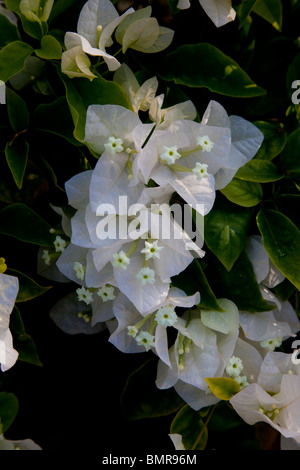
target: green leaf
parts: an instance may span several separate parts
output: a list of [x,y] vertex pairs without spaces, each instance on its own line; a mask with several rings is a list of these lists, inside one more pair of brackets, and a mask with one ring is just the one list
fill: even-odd
[[247,98],[264,95],[265,91],[254,83],[240,66],[232,59],[224,54],[214,46],[210,44],[201,43],[194,45],[184,45],[166,55],[162,65],[162,69],[159,76],[165,80],[192,87],[205,87],[214,92],[234,97]]
[[135,371],[129,375],[126,385],[121,397],[121,406],[125,419],[132,421],[147,418],[166,416],[178,410],[184,403],[174,389],[160,390],[155,386],[155,380],[157,368],[157,362],[153,360],[149,360]]
[[254,159],[245,164],[244,166],[239,169],[235,176],[236,178],[247,181],[261,183],[265,183],[277,181],[283,178],[285,175],[280,173],[280,172],[276,165],[271,162],[263,160],[258,160]]
[[64,96],[50,103],[41,103],[35,110],[33,116],[33,127],[37,130],[54,134],[62,137],[74,145],[80,145],[73,135],[74,125],[69,111],[68,104]]
[[248,16],[251,12],[256,2],[256,0],[242,0],[242,2],[237,8],[236,7],[237,17],[239,21],[239,28],[241,28],[244,24]]
[[300,161],[299,157],[300,151],[300,129],[296,129],[295,131],[291,133],[288,137],[287,143],[280,157],[283,166],[287,174],[296,175],[300,173]]
[[4,15],[0,14],[0,48],[4,47],[6,45],[11,42],[21,40],[21,38],[18,30],[16,26],[7,19]]
[[207,428],[201,417],[201,412],[194,410],[188,406],[190,405],[186,405],[181,408],[177,415],[175,417],[171,425],[170,430],[170,434],[180,434],[182,437],[182,441],[184,446],[186,450],[204,450],[206,446],[208,437],[208,433]]
[[224,198],[217,197],[214,205],[211,211],[205,217],[204,227],[205,231],[204,236],[205,242],[209,249],[215,254],[225,267],[229,271],[239,256],[244,247],[245,242],[251,218],[251,214],[249,210],[240,207],[231,203]]
[[47,24],[43,22],[33,22],[28,20],[22,13],[20,9],[20,0],[5,0],[6,9],[7,8],[17,14],[21,20],[24,31],[30,36],[36,39],[41,39],[43,35],[47,33]]
[[224,267],[218,260],[217,258],[211,256],[208,261],[207,269],[209,274],[208,278],[213,280],[214,291],[218,298],[226,298],[232,300],[237,306],[239,310],[244,310],[252,313],[269,311],[275,309],[274,305],[269,304],[262,296],[253,268],[252,264],[244,250],[243,251],[229,272]]
[[217,299],[210,286],[203,271],[199,260],[195,259],[185,270],[184,272],[172,278],[172,286],[180,288],[188,295],[192,295],[198,291],[201,293],[201,297],[199,306],[203,308],[215,310],[219,311],[223,311],[222,307],[218,303]]
[[47,292],[52,286],[44,287],[39,285],[32,279],[26,275],[16,270],[12,269],[8,269],[6,273],[16,277],[19,279],[19,289],[17,297],[16,302],[24,302],[35,298]]
[[0,211],[0,233],[14,237],[21,241],[44,246],[52,246],[55,238],[54,235],[50,234],[50,230],[51,226],[35,212],[23,203],[16,203],[5,207],[5,208]]
[[58,69],[58,73],[66,88],[66,95],[75,128],[74,131],[74,137],[81,142],[84,139],[85,131],[86,111],[89,105],[94,104],[117,104],[130,109],[130,105],[123,91],[119,85],[111,81],[106,80],[100,76],[87,84],[87,80],[83,78],[77,78],[75,81],[70,79]]
[[31,46],[24,42],[20,41],[15,41],[6,45],[0,52],[0,76],[2,81],[6,82],[13,76],[17,73],[21,71],[24,67],[26,59],[32,54],[33,50]]
[[4,434],[9,428],[15,419],[18,413],[19,407],[19,403],[17,397],[12,393],[0,392],[0,434]]
[[262,236],[263,241],[263,245],[274,265],[284,274],[287,279],[300,290],[300,230],[293,224],[291,220],[284,215],[278,212],[269,210],[261,210],[257,217],[257,224]]
[[24,325],[22,320],[21,315],[17,307],[15,306],[11,315],[10,320],[10,328],[13,336],[13,340],[14,348],[19,352],[18,360],[32,364],[38,366],[42,366],[35,344],[30,335],[26,333]]
[[53,59],[60,59],[62,54],[62,48],[60,44],[57,39],[50,35],[45,35],[41,40],[41,48],[35,50],[36,55],[41,58],[50,60]]
[[15,182],[18,188],[21,189],[23,185],[23,181],[28,159],[29,145],[27,141],[21,136],[12,141],[7,143],[5,149],[5,154],[7,162],[13,176]]
[[227,401],[231,399],[234,395],[240,391],[240,386],[237,381],[231,378],[221,377],[223,378],[204,378],[213,394],[219,399]]
[[9,88],[6,89],[7,97],[7,109],[10,122],[13,129],[16,133],[18,133],[28,129],[29,125],[29,113],[25,102],[16,92]]
[[254,124],[257,127],[262,131],[264,135],[264,139],[262,144],[260,148],[255,156],[255,159],[266,160],[270,161],[272,160],[281,153],[285,146],[287,141],[287,134],[283,127],[282,123],[278,123],[259,121],[255,121]]
[[244,181],[239,179],[235,177],[225,188],[221,190],[221,193],[230,201],[240,206],[245,207],[252,207],[257,205],[261,200],[263,195],[262,190],[260,183]]
[[283,30],[282,29],[282,4],[281,0],[257,0],[255,5],[253,11],[260,16],[270,23],[273,27],[279,31]]

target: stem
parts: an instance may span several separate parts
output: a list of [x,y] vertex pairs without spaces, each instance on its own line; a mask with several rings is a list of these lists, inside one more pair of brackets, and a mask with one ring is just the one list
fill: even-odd
[[204,432],[207,428],[207,426],[209,422],[216,407],[216,405],[214,405],[211,409],[203,427],[200,432],[191,450],[196,450],[197,447],[202,438]]

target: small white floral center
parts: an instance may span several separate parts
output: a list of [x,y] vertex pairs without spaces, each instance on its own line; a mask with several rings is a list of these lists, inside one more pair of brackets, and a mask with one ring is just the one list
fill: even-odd
[[57,235],[54,242],[54,245],[56,252],[63,252],[65,250],[67,243],[60,235]]
[[128,332],[127,333],[128,335],[133,337],[134,338],[135,338],[138,332],[138,328],[137,328],[134,326],[131,325],[127,327]]
[[208,176],[208,174],[207,170],[208,166],[207,164],[203,164],[199,162],[197,162],[195,167],[193,168],[192,172],[196,175],[198,180],[200,180],[203,178],[207,178]]
[[136,276],[137,279],[139,279],[143,286],[149,283],[152,284],[155,282],[155,272],[154,270],[147,267],[145,267],[141,269]]
[[130,263],[130,259],[127,257],[125,252],[123,251],[118,252],[120,253],[115,253],[113,256],[113,263],[112,261],[113,266],[118,267],[119,267],[125,270]]
[[125,150],[124,149],[123,145],[123,140],[119,138],[115,138],[114,136],[110,136],[108,140],[104,145],[105,149],[108,150],[111,154],[115,155],[116,153],[120,153]]
[[145,259],[148,260],[152,258],[156,258],[159,259],[160,257],[160,251],[164,248],[160,246],[158,246],[158,241],[156,240],[152,242],[145,241],[145,248],[143,248],[140,252],[145,254]]
[[165,163],[169,165],[174,164],[177,159],[181,158],[180,152],[179,154],[177,150],[177,146],[167,147],[164,146],[164,151],[160,156],[160,160],[164,163]]
[[247,377],[245,376],[238,376],[234,377],[234,380],[238,382],[240,386],[240,389],[242,389],[246,387],[248,384],[249,386],[248,380],[247,382]]
[[105,286],[100,287],[97,292],[97,295],[100,296],[104,303],[111,300],[113,300],[117,297],[114,294],[114,287],[109,285],[105,285]]
[[232,356],[229,360],[226,367],[226,371],[229,376],[233,378],[240,376],[241,373],[243,369],[243,364],[242,360],[238,357],[234,356]]
[[77,278],[82,281],[84,280],[85,272],[86,268],[79,262],[74,262],[73,268],[75,272]]
[[202,147],[202,151],[206,151],[209,152],[213,149],[214,145],[214,144],[210,139],[208,136],[201,136],[197,138],[197,143]]
[[273,351],[276,349],[274,348],[280,347],[282,343],[282,338],[280,337],[276,337],[278,338],[272,338],[263,341],[259,344],[263,347],[269,350],[269,351]]
[[156,346],[155,345],[154,341],[155,339],[155,337],[148,332],[142,330],[136,337],[135,339],[138,345],[146,347],[145,348],[147,352],[152,347]]
[[76,292],[78,296],[78,300],[81,301],[85,302],[87,305],[91,304],[93,300],[93,296],[91,292],[87,289],[85,287],[81,287],[76,290]]
[[165,327],[172,326],[176,323],[178,317],[177,316],[174,307],[170,306],[164,306],[166,307],[162,307],[156,312],[155,319],[158,324]]

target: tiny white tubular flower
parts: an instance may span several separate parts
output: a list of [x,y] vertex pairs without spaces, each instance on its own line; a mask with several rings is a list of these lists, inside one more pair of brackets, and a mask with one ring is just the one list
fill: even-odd
[[160,252],[163,248],[163,246],[158,246],[158,240],[154,240],[153,242],[145,241],[145,246],[141,251],[141,253],[144,253],[146,261],[147,261],[152,258],[155,258],[160,259]]
[[79,288],[76,291],[78,298],[79,301],[82,301],[86,303],[86,305],[90,305],[93,301],[93,296],[92,292],[88,291],[90,290],[88,289],[83,286]]
[[174,307],[170,305],[166,306],[165,306],[158,309],[155,315],[155,321],[160,325],[165,327],[172,326],[175,324],[178,318],[176,313]]
[[66,239],[65,241],[60,235],[57,235],[53,243],[54,243],[54,245],[56,252],[63,252],[65,249],[67,245]]
[[104,301],[102,302],[106,302],[110,300],[114,300],[116,297],[114,293],[115,290],[113,286],[107,285],[100,287],[97,291],[97,295]]
[[117,153],[123,152],[124,150],[123,144],[123,140],[119,138],[115,138],[114,136],[110,136],[104,146],[106,150],[113,155],[114,155]]
[[159,52],[167,48],[171,43],[175,32],[168,28],[160,27],[156,19],[157,18],[150,18],[153,9],[149,6],[148,7],[140,9],[125,18],[116,30],[116,41],[121,44],[123,53],[129,48],[142,52],[149,53],[154,53]]
[[155,272],[153,269],[146,267],[145,267],[141,269],[136,276],[137,279],[140,280],[141,284],[144,286],[147,284],[154,284],[155,280]]
[[146,350],[147,351],[149,351],[152,347],[156,346],[155,345],[154,341],[155,337],[147,331],[143,331],[143,329],[135,338],[136,341],[139,346],[144,346]]
[[180,159],[181,157],[180,153],[176,150],[178,150],[176,146],[168,147],[164,146],[163,151],[164,149],[163,153],[160,154],[160,158],[161,162],[165,163],[169,165],[170,165],[174,164],[176,160]]
[[276,337],[278,338],[271,338],[263,341],[259,344],[264,348],[265,348],[269,351],[273,351],[278,347],[280,347],[282,343],[282,338],[280,337]]
[[120,253],[115,253],[113,256],[113,260],[112,265],[115,267],[119,267],[123,269],[124,270],[126,270],[128,265],[130,264],[130,259],[127,257],[125,252],[123,251],[118,252]]
[[75,262],[73,267],[75,272],[76,277],[80,280],[83,281],[85,276],[86,267],[81,264],[81,263],[77,261]]
[[195,168],[193,168],[192,172],[196,175],[198,180],[200,180],[203,178],[207,178],[209,175],[207,171],[208,165],[197,162]]
[[211,152],[214,146],[214,144],[210,139],[208,136],[201,136],[197,138],[197,144],[201,146],[203,151]]
[[244,367],[243,368],[243,363],[241,359],[239,357],[233,356],[229,359],[229,360],[226,366],[226,372],[230,377],[234,378],[240,376],[241,373]]
[[136,337],[138,333],[138,329],[134,326],[131,325],[127,327],[128,332],[127,334],[132,337],[134,338]]
[[49,266],[51,262],[50,256],[49,254],[49,250],[43,250],[42,253],[42,258],[45,264]]

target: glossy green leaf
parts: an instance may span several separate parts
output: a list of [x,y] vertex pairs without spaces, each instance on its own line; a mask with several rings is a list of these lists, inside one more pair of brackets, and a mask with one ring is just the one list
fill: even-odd
[[159,74],[162,79],[169,81],[173,81],[178,84],[185,85],[191,87],[205,87],[214,92],[234,97],[247,98],[264,95],[265,91],[254,83],[243,69],[232,59],[224,54],[213,45],[203,43],[194,45],[184,45],[166,55]]
[[35,54],[39,57],[43,59],[49,59],[47,60],[56,59],[60,59],[62,54],[62,48],[60,44],[57,39],[50,35],[45,35],[41,40],[41,48],[35,50]]
[[249,162],[239,169],[235,176],[239,179],[252,182],[265,183],[277,181],[283,178],[285,175],[281,173],[276,165],[271,162],[263,160],[258,160],[254,159],[249,161]]
[[18,240],[43,246],[53,246],[53,244],[55,237],[50,231],[51,226],[41,217],[35,212],[23,203],[16,203],[5,207],[5,208],[0,211],[0,233],[17,238]]
[[188,295],[192,295],[197,291],[201,292],[201,297],[199,306],[203,308],[215,310],[219,311],[223,311],[217,300],[215,295],[211,288],[207,279],[200,264],[199,260],[195,259],[186,269],[184,272],[172,278],[172,286],[180,288]]
[[292,222],[289,218],[279,212],[268,210],[261,210],[257,217],[257,224],[262,236],[264,248],[265,248],[272,262],[285,276],[294,285],[300,290],[300,231]]
[[255,160],[258,159],[271,161],[272,160],[281,153],[285,146],[287,141],[287,134],[283,127],[282,123],[259,121],[254,122],[255,126],[261,130],[264,135],[264,139],[262,144],[260,148],[255,156]]
[[182,441],[184,446],[186,450],[204,450],[206,446],[208,437],[208,433],[207,428],[201,416],[200,412],[194,410],[187,405],[185,405],[177,414],[172,422],[170,429],[170,434],[180,434],[182,437]]
[[29,145],[27,141],[22,136],[15,138],[12,142],[8,142],[5,148],[5,154],[7,162],[13,176],[15,182],[18,188],[21,189],[23,185],[23,181],[26,167],[28,159]]
[[183,401],[173,389],[160,390],[156,387],[155,382],[157,367],[157,362],[153,360],[149,360],[135,371],[129,375],[126,385],[121,397],[121,405],[124,417],[129,421],[162,416],[166,416],[178,410],[183,405]]
[[24,67],[26,59],[32,54],[33,48],[28,44],[24,42],[20,41],[14,41],[4,46],[0,51],[0,76],[2,81],[6,82],[13,76],[17,73],[21,71]]
[[5,16],[0,14],[0,48],[4,47],[6,45],[11,42],[21,40],[21,38],[18,30],[16,26],[9,21]]
[[251,218],[251,213],[247,208],[243,208],[231,203],[224,198],[217,198],[215,203],[212,209],[205,218],[204,226],[205,230],[204,236],[205,242],[210,250],[214,253],[226,268],[229,271],[243,250]]
[[15,419],[18,413],[19,409],[19,402],[16,396],[12,393],[0,392],[0,434],[4,434],[8,429],[11,425]]
[[242,0],[242,2],[236,7],[237,17],[239,21],[239,27],[241,28],[244,24],[248,16],[251,12],[256,2],[256,0]]
[[294,175],[299,175],[300,171],[300,161],[299,157],[300,151],[300,129],[296,129],[295,131],[291,133],[288,137],[287,143],[280,157],[283,166],[287,174]]
[[273,27],[279,31],[281,31],[282,27],[282,4],[281,0],[257,0],[255,5],[253,11],[260,16],[270,23]]
[[217,258],[211,257],[208,261],[207,272],[208,270],[208,279],[212,279],[211,283],[218,298],[226,298],[231,300],[235,303],[239,310],[244,310],[252,313],[268,311],[274,309],[274,305],[267,302],[262,296],[253,268],[252,264],[244,250],[243,251],[229,272],[224,267]]
[[221,193],[230,201],[240,206],[245,207],[252,207],[257,205],[261,200],[263,195],[262,190],[260,183],[254,182],[250,182],[241,180],[235,177],[225,188],[221,190]]
[[10,123],[15,133],[18,133],[28,129],[29,125],[29,112],[27,106],[25,102],[16,92],[11,89],[7,87],[6,93],[7,99],[7,109]]
[[20,271],[12,269],[7,269],[6,273],[16,277],[19,279],[19,289],[17,297],[16,302],[24,302],[35,298],[45,293],[51,289],[51,286],[45,287],[41,286],[28,276]]
[[16,306],[15,306],[10,318],[10,327],[13,337],[14,348],[19,352],[18,361],[26,362],[38,366],[42,366],[35,344],[31,336],[26,333],[25,329],[20,312]]
[[227,401],[231,399],[234,395],[240,391],[240,386],[237,381],[231,378],[222,377],[220,378],[204,378],[213,394],[219,399]]
[[130,106],[124,93],[120,86],[112,81],[108,81],[99,76],[87,85],[86,79],[82,78],[78,78],[74,80],[69,79],[66,75],[58,71],[59,74],[66,88],[66,95],[75,128],[74,131],[74,137],[81,142],[84,139],[85,131],[86,111],[89,105],[94,104],[117,104],[126,107],[130,110]]

